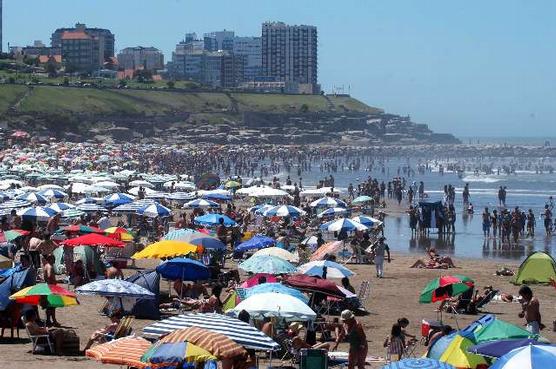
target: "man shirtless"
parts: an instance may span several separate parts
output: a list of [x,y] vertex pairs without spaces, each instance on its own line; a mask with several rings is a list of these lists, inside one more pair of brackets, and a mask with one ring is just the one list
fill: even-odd
[[[43,274],[44,282],[48,284],[57,284],[54,266],[55,260],[54,255],[48,255],[44,260],[43,270]],[[46,326],[52,326],[59,327],[60,325],[56,319],[55,308],[51,307],[45,302],[42,308],[45,308],[47,321],[46,322]]]
[[519,295],[521,296],[522,300],[522,309],[524,310],[517,315],[521,318],[525,318],[527,330],[533,334],[540,334],[540,329],[543,327],[541,321],[540,305],[539,300],[535,297],[533,297],[533,293],[530,287],[526,286],[522,286],[519,291]]

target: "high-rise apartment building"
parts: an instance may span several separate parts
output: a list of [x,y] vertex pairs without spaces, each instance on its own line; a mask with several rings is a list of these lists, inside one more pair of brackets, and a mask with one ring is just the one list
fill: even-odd
[[3,25],[3,7],[2,0],[0,0],[0,53],[4,52],[3,51],[3,39],[2,35]]
[[135,47],[124,48],[117,56],[119,67],[125,69],[145,69],[153,71],[156,70],[164,69],[164,56],[161,51],[153,47],[143,47],[139,46]]
[[262,74],[262,46],[260,37],[235,37],[233,41],[233,54],[237,56],[241,56],[245,58],[244,72],[243,81],[253,81]]
[[73,32],[77,31],[82,32],[90,36],[98,39],[102,41],[103,59],[108,60],[115,56],[115,35],[111,31],[107,29],[97,28],[87,28],[85,24],[78,24],[73,28],[62,28],[58,29],[52,34],[51,39],[51,46],[54,48],[62,48],[62,35],[66,32]]
[[317,30],[316,26],[300,25],[287,25],[281,22],[267,22],[262,24],[262,68],[263,76],[268,77],[277,81],[293,82],[301,84],[309,84],[314,86],[314,92],[318,92],[318,75]]
[[219,31],[207,33],[204,34],[205,49],[208,51],[219,51],[217,50],[232,51],[233,49],[234,39],[235,35],[234,31],[222,30],[224,31]]

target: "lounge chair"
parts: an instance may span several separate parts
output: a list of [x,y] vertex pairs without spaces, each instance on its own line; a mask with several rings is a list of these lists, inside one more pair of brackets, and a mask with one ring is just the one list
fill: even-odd
[[494,298],[500,291],[501,290],[491,290],[483,299],[476,304],[476,309],[479,310],[484,307],[491,302]]
[[130,335],[132,331],[131,325],[134,319],[134,316],[126,316],[121,319],[121,320],[115,330],[114,333],[110,333],[104,334],[106,341],[110,341],[125,337]]
[[[32,341],[32,353],[35,354],[37,347],[46,345],[49,350],[50,354],[55,352],[53,344],[50,338],[49,334],[33,335],[32,335],[27,327],[25,317],[22,317],[21,319],[28,335],[30,340]],[[39,341],[43,341],[42,345]]]
[[365,280],[361,282],[359,289],[357,293],[357,296],[359,300],[361,308],[366,309],[366,302],[370,294],[370,281],[366,280]]

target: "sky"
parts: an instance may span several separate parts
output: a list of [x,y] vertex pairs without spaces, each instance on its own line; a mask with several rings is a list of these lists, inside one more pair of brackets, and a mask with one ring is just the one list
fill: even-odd
[[4,46],[31,44],[34,39],[49,42],[50,35],[56,28],[82,22],[90,26],[109,28],[116,34],[116,49],[137,45],[159,47],[170,59],[172,50],[187,32],[203,33],[225,29],[234,31],[241,36],[260,35],[262,21],[277,20],[292,24],[308,24],[317,26],[319,34],[319,80],[325,92],[331,92],[335,86],[344,87],[344,91],[372,106],[379,107],[390,113],[411,116],[413,121],[428,124],[434,131],[451,133],[461,136],[521,136],[556,137],[556,0],[470,0],[466,1],[424,0],[219,0],[206,1],[172,0],[4,0]]

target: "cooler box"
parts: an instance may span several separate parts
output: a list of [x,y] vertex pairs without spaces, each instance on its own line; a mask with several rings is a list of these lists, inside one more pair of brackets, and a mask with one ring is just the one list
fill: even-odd
[[300,369],[328,369],[328,358],[326,350],[318,349],[300,349]]

